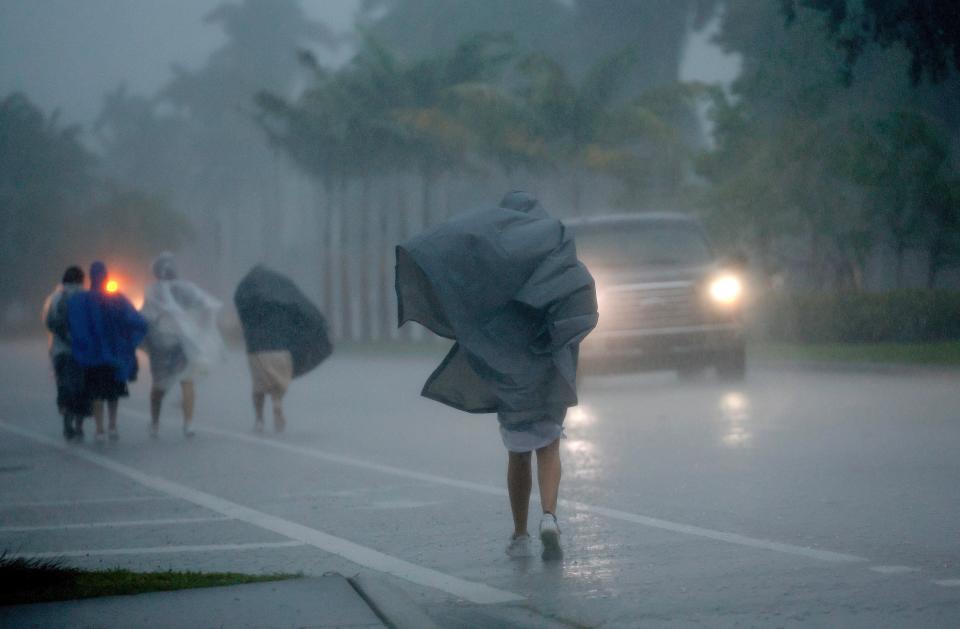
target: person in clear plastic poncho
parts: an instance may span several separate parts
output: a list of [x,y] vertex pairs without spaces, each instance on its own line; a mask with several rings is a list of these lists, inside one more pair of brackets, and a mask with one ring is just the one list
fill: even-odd
[[223,304],[191,282],[178,278],[172,253],[163,253],[153,262],[152,269],[156,281],[147,289],[141,313],[149,325],[145,345],[150,361],[152,384],[150,400],[151,416],[151,435],[157,436],[159,428],[159,420],[163,399],[167,391],[179,382],[182,393],[183,430],[186,437],[194,435],[191,428],[195,399],[195,381],[205,375],[214,365],[222,360],[224,352],[223,342],[217,323],[217,315]]
[[83,367],[73,358],[69,325],[68,302],[71,296],[84,290],[84,272],[77,266],[71,266],[64,273],[61,284],[46,300],[41,318],[50,334],[50,346],[49,350],[57,387],[57,406],[63,418],[63,435],[67,441],[83,441],[83,420],[92,414],[92,402],[86,388]]

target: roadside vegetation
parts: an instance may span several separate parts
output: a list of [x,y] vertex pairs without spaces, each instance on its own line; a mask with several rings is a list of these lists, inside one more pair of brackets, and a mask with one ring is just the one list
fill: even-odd
[[11,558],[4,555],[0,559],[0,605],[13,605],[120,595],[130,595],[150,592],[224,586],[290,579],[302,576],[295,574],[282,574],[254,575],[238,573],[212,573],[171,571],[161,572],[135,572],[119,569],[91,571],[68,567],[58,560]]

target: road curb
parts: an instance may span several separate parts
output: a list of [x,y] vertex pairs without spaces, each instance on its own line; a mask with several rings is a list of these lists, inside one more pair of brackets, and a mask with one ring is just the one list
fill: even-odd
[[347,578],[348,582],[386,626],[392,629],[440,629],[419,607],[412,602],[408,596],[397,588],[389,585],[380,579],[374,579],[367,575],[357,575]]

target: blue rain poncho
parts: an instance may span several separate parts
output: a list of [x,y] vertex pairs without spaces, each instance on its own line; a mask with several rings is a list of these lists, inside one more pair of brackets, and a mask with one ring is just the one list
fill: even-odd
[[147,332],[147,323],[125,296],[106,293],[107,268],[102,262],[96,261],[90,268],[91,289],[73,295],[69,298],[68,305],[72,352],[75,360],[83,367],[108,366],[113,367],[116,380],[124,383],[136,378],[137,365],[135,351]]
[[456,341],[446,358],[427,380],[421,395],[464,411],[475,413],[497,413],[502,425],[514,431],[541,419],[562,423],[566,408],[577,404],[576,383],[578,344],[596,325],[598,318],[594,280],[586,268],[577,258],[573,238],[560,221],[551,218],[534,198],[524,193],[508,194],[499,207],[455,217],[428,230],[397,247],[396,287],[399,303],[399,324],[414,320],[439,335]]

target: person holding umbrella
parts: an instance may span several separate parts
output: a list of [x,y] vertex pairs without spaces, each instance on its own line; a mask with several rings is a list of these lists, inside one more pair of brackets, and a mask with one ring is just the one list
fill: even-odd
[[497,413],[501,438],[508,452],[507,486],[515,528],[506,551],[512,558],[530,555],[527,521],[532,481],[531,456],[536,451],[539,492],[543,512],[539,527],[544,560],[563,557],[556,513],[561,472],[559,441],[567,408],[577,404],[576,377],[579,342],[594,328],[598,320],[595,285],[586,267],[577,258],[573,238],[560,221],[550,218],[536,198],[522,191],[507,194],[498,207],[458,216],[428,230],[397,247],[396,286],[399,303],[399,325],[415,320],[439,335],[456,341],[444,360],[428,379],[421,395],[469,413]]
[[252,397],[255,414],[255,430],[263,433],[265,399],[268,394],[272,401],[274,429],[278,434],[284,430],[286,422],[283,411],[283,398],[292,379],[304,375],[316,367],[332,353],[326,322],[319,310],[290,279],[261,265],[256,265],[242,280],[235,291],[234,300],[243,332],[251,375],[253,392]]

